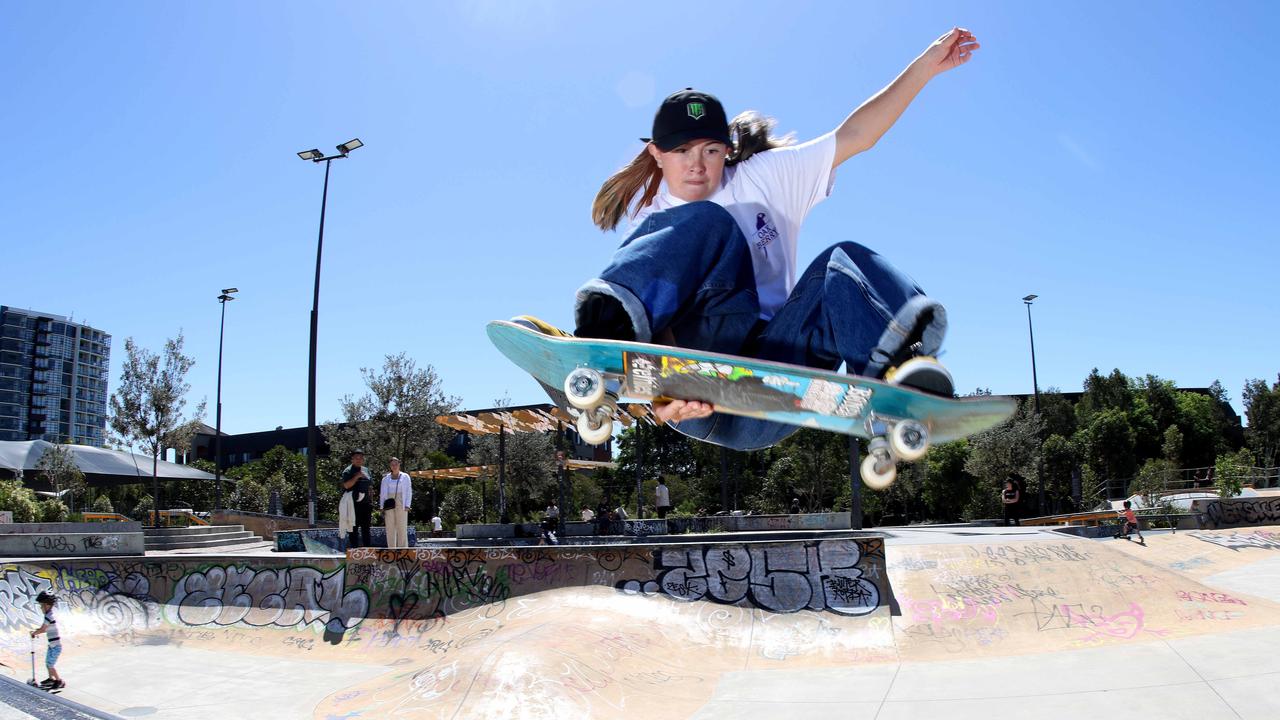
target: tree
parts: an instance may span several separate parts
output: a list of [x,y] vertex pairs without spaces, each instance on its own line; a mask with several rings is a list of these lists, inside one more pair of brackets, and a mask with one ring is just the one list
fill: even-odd
[[[553,440],[549,434],[507,432],[505,443],[505,497],[509,515],[531,517],[543,509],[548,501],[556,497],[556,474],[557,468]],[[468,454],[468,464],[489,466],[488,476],[497,480],[500,462],[500,438],[496,433],[475,438]]]
[[[126,355],[118,390],[110,396],[111,415],[109,421],[112,430],[128,447],[139,446],[153,457],[153,499],[158,496],[158,460],[167,447],[187,448],[197,431],[205,410],[205,402],[201,401],[191,419],[182,419],[190,387],[185,377],[196,362],[183,353],[184,336],[180,331],[176,339],[167,340],[161,356],[136,345],[131,337],[126,339]],[[158,525],[158,514],[153,514],[153,522]]]
[[[696,472],[696,460],[693,448],[698,442],[665,425],[650,426],[637,422],[621,431],[616,437],[617,457],[617,469],[620,483],[629,478],[633,486],[636,475],[638,448],[641,473],[645,480],[671,475],[689,477]],[[643,433],[637,442],[637,432]]]
[[1079,464],[1077,449],[1067,437],[1053,433],[1044,442],[1041,448],[1041,469],[1047,489],[1047,498],[1053,512],[1059,512],[1065,509],[1076,510],[1072,489],[1072,477]]
[[[36,463],[36,474],[50,484],[55,497],[61,499],[63,491],[68,491],[72,498],[86,488],[85,476],[76,463],[73,452],[65,445],[55,444],[48,447]],[[74,500],[70,503],[74,506]]]
[[386,356],[381,370],[362,368],[360,372],[369,391],[360,397],[344,396],[340,402],[344,420],[340,423],[326,423],[322,429],[334,457],[345,458],[351,449],[364,449],[369,468],[387,469],[390,457],[399,457],[405,472],[429,467],[428,456],[447,447],[455,432],[436,422],[436,417],[455,411],[461,399],[444,394],[442,381],[430,364],[420,369],[405,353]]
[[1013,416],[1004,423],[971,437],[969,441],[969,455],[965,462],[964,470],[997,491],[1010,475],[1016,475],[1026,480],[1029,485],[1037,478],[1040,444],[1038,437],[1042,421],[1033,411],[1029,402],[1023,401]]
[[803,512],[815,512],[827,509],[845,486],[849,485],[849,461],[848,438],[844,435],[812,429],[802,428],[782,441],[773,449],[771,460],[758,493],[753,493],[754,487],[743,494],[755,499],[747,501],[761,511],[779,512],[788,507],[793,498],[799,499]]
[[1178,467],[1181,462],[1183,454],[1183,436],[1181,431],[1177,425],[1170,425],[1164,432],[1162,447],[1162,458],[1171,463],[1174,467]]
[[1245,482],[1251,477],[1254,460],[1253,456],[1246,448],[1233,453],[1225,453],[1216,458],[1214,474],[1215,486],[1222,498],[1239,496]]
[[484,510],[480,493],[468,484],[458,483],[447,490],[441,505],[440,511],[442,519],[447,525],[454,526],[463,523],[473,523],[480,519]]
[[1130,495],[1137,494],[1146,497],[1154,497],[1158,493],[1167,489],[1169,485],[1169,481],[1177,475],[1177,468],[1173,463],[1165,459],[1150,459],[1144,463],[1128,490]]
[[1129,378],[1118,369],[1114,369],[1110,375],[1104,376],[1099,373],[1098,369],[1094,368],[1084,382],[1084,391],[1075,409],[1080,426],[1088,425],[1095,414],[1109,409],[1127,411],[1133,406],[1133,396]]
[[974,493],[978,480],[964,469],[970,453],[968,440],[963,439],[934,446],[924,461],[926,471],[921,492],[928,519],[944,522],[960,520]]
[[110,499],[107,495],[99,495],[94,501],[92,505],[92,511],[100,513],[115,513],[114,507]]
[[1135,450],[1136,438],[1127,413],[1119,408],[1111,407],[1094,414],[1080,432],[1082,457],[1095,471],[1099,478],[1105,480],[1122,479],[1132,477],[1136,468]]
[[1246,436],[1247,444],[1262,467],[1274,467],[1280,454],[1280,375],[1270,388],[1262,379],[1254,379],[1246,382],[1242,396],[1248,425]]
[[1193,467],[1200,467],[1213,464],[1220,444],[1224,444],[1217,434],[1215,399],[1202,394],[1183,391],[1176,394],[1176,400],[1179,411],[1177,425],[1183,437],[1183,462]]

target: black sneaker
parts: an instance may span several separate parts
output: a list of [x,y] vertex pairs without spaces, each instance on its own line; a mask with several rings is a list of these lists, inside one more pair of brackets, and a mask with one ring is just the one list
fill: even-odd
[[889,383],[945,397],[953,397],[955,393],[954,384],[951,374],[937,359],[929,356],[915,356],[890,369],[883,378]]
[[635,331],[630,317],[621,302],[608,295],[593,293],[578,309],[578,325],[573,334],[577,337],[631,341],[636,339]]
[[53,685],[57,682],[51,678],[47,678],[39,683],[39,687],[49,687]]

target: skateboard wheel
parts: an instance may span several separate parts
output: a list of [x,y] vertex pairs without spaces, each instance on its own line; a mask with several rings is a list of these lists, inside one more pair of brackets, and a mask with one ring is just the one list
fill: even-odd
[[607,414],[607,410],[602,412],[602,408],[594,408],[585,411],[577,417],[576,424],[578,433],[584,442],[593,445],[602,445],[611,438],[613,429],[612,416]]
[[882,490],[888,488],[896,478],[896,465],[890,460],[886,462],[875,454],[869,454],[862,461],[860,467],[860,474],[863,481],[868,487],[874,490]]
[[894,455],[909,463],[918,460],[924,456],[929,448],[928,429],[922,424],[912,419],[895,423],[889,437],[890,446]]
[[565,379],[564,388],[568,401],[574,406],[583,410],[589,410],[600,403],[605,394],[605,384],[599,372],[589,368],[575,368]]

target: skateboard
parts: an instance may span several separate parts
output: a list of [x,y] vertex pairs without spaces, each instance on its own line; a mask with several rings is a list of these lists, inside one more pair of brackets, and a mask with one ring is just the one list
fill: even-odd
[[601,445],[611,437],[620,399],[647,402],[674,398],[712,403],[719,412],[857,436],[868,440],[868,454],[860,466],[860,476],[869,487],[881,489],[894,482],[897,460],[912,462],[924,457],[931,445],[965,437],[997,425],[1013,414],[1016,402],[1010,397],[988,396],[955,399],[932,395],[864,377],[787,364],[690,349],[634,342],[554,336],[515,322],[492,321],[486,331],[494,345],[515,364],[533,376],[558,401],[563,396],[584,442]]

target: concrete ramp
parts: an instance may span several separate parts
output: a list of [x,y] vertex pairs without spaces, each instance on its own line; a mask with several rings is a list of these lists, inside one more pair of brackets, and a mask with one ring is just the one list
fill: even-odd
[[[25,632],[39,623],[35,594],[50,589],[64,599],[59,611],[66,649],[59,667],[71,683],[67,697],[126,717],[471,718],[773,717],[799,706],[811,717],[990,716],[991,709],[1037,717],[1072,717],[1110,707],[1117,697],[1181,677],[1164,696],[1196,717],[1278,717],[1280,708],[1242,682],[1280,669],[1272,647],[1280,637],[1280,582],[1257,581],[1246,590],[1217,584],[1217,578],[1245,577],[1280,556],[1280,537],[1269,528],[1148,535],[1147,544],[1086,540],[1044,531],[959,530],[888,531],[888,540],[866,537],[778,543],[692,543],[688,545],[352,551],[347,558],[227,557],[70,560],[0,565],[0,653],[10,675],[25,680],[31,646]],[[1227,638],[1249,663],[1215,681],[1216,644]],[[1010,686],[1008,676],[1036,679]]]

